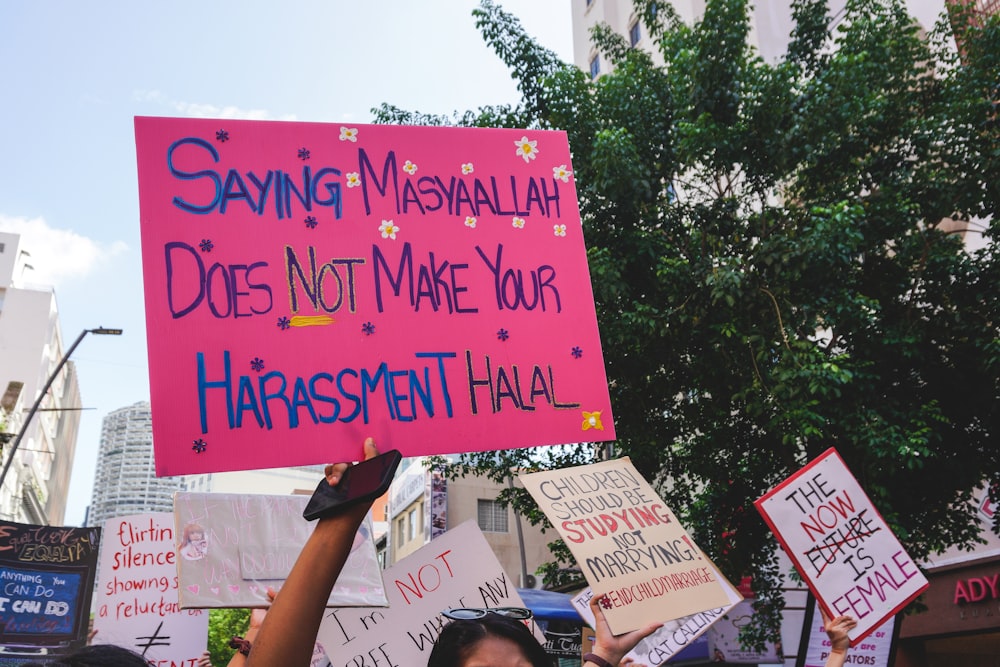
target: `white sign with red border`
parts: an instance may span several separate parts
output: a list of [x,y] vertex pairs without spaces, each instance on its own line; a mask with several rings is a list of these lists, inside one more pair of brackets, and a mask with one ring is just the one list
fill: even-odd
[[926,589],[929,584],[914,561],[909,556],[864,492],[835,449],[831,448],[759,499],[755,504],[821,605],[830,616],[851,615],[858,625],[849,633],[853,647]]

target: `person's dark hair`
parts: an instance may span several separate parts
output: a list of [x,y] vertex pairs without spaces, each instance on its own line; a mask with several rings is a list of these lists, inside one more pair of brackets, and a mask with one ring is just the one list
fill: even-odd
[[444,626],[432,650],[426,667],[458,667],[480,640],[490,636],[510,640],[519,646],[533,667],[550,667],[552,662],[531,632],[521,621],[510,619],[494,614],[489,614],[479,619],[453,621]]
[[21,667],[148,667],[149,663],[140,655],[128,649],[112,645],[93,645],[84,647],[70,654],[60,657],[53,661],[39,662],[28,662],[22,663]]

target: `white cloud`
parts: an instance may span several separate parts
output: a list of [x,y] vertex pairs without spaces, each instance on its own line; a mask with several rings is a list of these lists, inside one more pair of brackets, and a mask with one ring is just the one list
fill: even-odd
[[135,102],[140,102],[166,103],[166,97],[158,90],[135,90],[132,95]]
[[24,259],[31,268],[16,277],[30,283],[58,286],[65,281],[86,277],[98,266],[127,251],[129,247],[122,241],[116,241],[110,244],[101,243],[70,230],[50,228],[43,218],[8,217],[0,213],[0,231],[19,234],[21,238],[19,248],[30,255]]
[[238,119],[247,120],[277,120],[294,121],[298,118],[294,115],[286,115],[274,118],[267,109],[242,109],[236,106],[230,105],[222,107],[210,104],[188,102],[173,100],[157,90],[136,90],[133,94],[133,99],[139,102],[146,102],[158,104],[170,108],[172,112],[184,117]]

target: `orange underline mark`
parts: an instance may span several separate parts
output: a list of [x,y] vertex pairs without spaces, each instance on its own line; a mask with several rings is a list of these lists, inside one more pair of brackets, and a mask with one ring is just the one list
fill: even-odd
[[292,317],[289,324],[293,327],[322,326],[330,325],[335,322],[334,318],[326,315],[306,316],[301,316],[297,315]]

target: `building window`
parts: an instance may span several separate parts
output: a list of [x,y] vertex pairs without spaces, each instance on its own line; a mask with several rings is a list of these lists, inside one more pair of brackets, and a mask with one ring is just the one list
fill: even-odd
[[417,515],[417,510],[415,509],[409,512],[407,517],[408,521],[409,529],[409,540],[415,540],[417,537],[418,526]]
[[403,544],[407,541],[406,522],[406,515],[400,517],[397,521],[397,534],[398,542],[401,546]]
[[508,516],[507,509],[494,500],[490,500],[478,499],[478,523],[481,530],[485,532],[489,532],[508,533]]
[[592,80],[597,78],[600,73],[600,64],[599,55],[594,55],[590,62],[590,75]]
[[641,28],[640,24],[638,20],[634,21],[629,28],[629,34],[630,44],[633,48],[638,44],[641,39]]
[[1000,13],[1000,1],[996,0],[978,0],[975,4],[975,10],[983,16],[987,16]]

